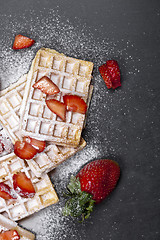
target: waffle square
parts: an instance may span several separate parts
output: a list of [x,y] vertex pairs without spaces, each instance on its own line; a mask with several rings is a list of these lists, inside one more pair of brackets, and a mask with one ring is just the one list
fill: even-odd
[[32,233],[20,227],[19,227],[17,223],[11,220],[0,214],[0,234],[3,231],[12,230],[16,230],[18,233],[20,237],[20,240],[33,240],[35,239],[35,235]]
[[[54,50],[42,48],[38,51],[34,60],[27,78],[27,82],[24,95],[24,98],[21,110],[21,122],[22,134],[37,138],[41,140],[52,141],[52,143],[59,145],[76,147],[79,144],[84,123],[85,118],[85,114],[76,113],[71,111],[67,111],[66,118],[65,122],[60,119],[57,115],[50,111],[46,105],[45,100],[53,98],[62,102],[65,94],[77,95],[83,98],[86,103],[89,98],[89,92],[91,79],[91,75],[93,68],[93,63],[69,57],[59,53]],[[49,96],[43,93],[39,89],[35,89],[31,86],[38,80],[43,76],[47,76],[60,88],[60,93],[55,95]]]
[[12,153],[5,156],[1,157],[0,168],[0,182],[4,182],[12,188],[13,188],[13,182],[12,178],[15,173],[20,172],[25,172],[26,176],[31,179],[33,186],[34,184],[35,192],[36,192],[34,197],[32,198],[24,198],[19,195],[14,190],[16,197],[17,195],[17,199],[4,200],[3,198],[0,198],[0,213],[4,214],[5,215],[9,218],[15,221],[26,217],[50,205],[58,202],[58,197],[49,178],[47,174],[43,175],[41,178],[37,178],[33,172],[32,172],[27,163],[23,160],[19,158],[13,153]]

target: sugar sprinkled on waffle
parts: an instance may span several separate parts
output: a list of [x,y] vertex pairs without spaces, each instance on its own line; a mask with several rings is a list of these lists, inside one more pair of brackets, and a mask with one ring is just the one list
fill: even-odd
[[28,75],[23,75],[16,83],[9,85],[11,86],[7,88],[0,92],[0,121],[2,125],[5,129],[12,140],[12,141],[14,144],[16,140],[20,139],[19,117],[19,112],[20,106],[22,102],[24,90],[26,83],[26,76]]
[[[13,189],[15,196],[17,196],[17,199],[12,199],[6,200],[2,198],[0,198],[0,213],[7,215],[10,219],[14,220],[18,220],[28,216],[50,205],[58,202],[58,198],[56,193],[50,180],[47,174],[43,175],[41,178],[37,178],[26,163],[25,161],[19,158],[13,153],[11,153],[1,158],[0,169],[0,182],[2,182],[6,184]],[[31,181],[34,187],[35,191],[36,192],[34,197],[32,198],[24,198],[22,197],[14,191],[13,186],[13,175],[19,172],[24,172],[26,175]]]
[[[24,98],[21,110],[21,122],[22,134],[37,138],[43,140],[51,141],[57,145],[70,146],[76,147],[79,144],[85,118],[85,114],[82,114],[70,111],[67,111],[66,117],[66,121],[62,121],[57,115],[50,111],[46,105],[45,100],[53,98],[59,101],[63,102],[63,96],[67,94],[77,95],[81,97],[86,103],[89,96],[89,90],[91,79],[91,75],[93,68],[93,63],[69,57],[59,53],[54,50],[42,48],[38,51],[34,60],[27,78],[27,82],[25,91]],[[53,96],[48,96],[40,91],[39,89],[35,89],[31,86],[43,76],[49,77],[59,88],[61,92]]]

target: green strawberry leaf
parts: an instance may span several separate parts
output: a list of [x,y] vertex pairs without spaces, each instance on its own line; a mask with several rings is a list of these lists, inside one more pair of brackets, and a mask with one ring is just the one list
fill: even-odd
[[95,201],[92,199],[92,195],[84,191],[81,191],[81,187],[79,179],[73,176],[71,176],[71,178],[70,182],[67,187],[68,189],[68,193],[65,195],[70,198],[67,200],[64,208],[63,209],[63,215],[66,216],[78,217],[82,217],[82,221],[90,216],[90,214],[93,210],[94,205]]

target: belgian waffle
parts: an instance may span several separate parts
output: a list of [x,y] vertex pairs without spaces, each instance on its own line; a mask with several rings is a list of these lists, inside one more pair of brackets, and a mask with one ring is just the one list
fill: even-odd
[[[66,94],[70,94],[77,95],[83,98],[86,103],[89,97],[89,91],[90,87],[91,75],[93,68],[93,63],[69,57],[59,53],[54,50],[42,48],[38,51],[34,60],[27,78],[27,82],[24,95],[24,98],[21,110],[21,122],[22,134],[37,138],[41,140],[52,141],[52,143],[59,145],[76,147],[79,144],[84,123],[85,115],[83,114],[67,111],[66,118],[65,122],[60,119],[57,115],[50,111],[46,105],[45,100],[48,99],[53,98],[60,101],[63,101],[63,96]],[[31,86],[43,76],[47,76],[60,88],[60,93],[53,96],[49,96],[43,93],[39,90]]]
[[[21,138],[20,123],[20,119],[19,112],[22,101],[27,75],[23,75],[17,82],[13,84],[8,88],[4,90],[1,92],[0,105],[0,120],[9,135],[14,144],[16,140],[20,140]],[[53,144],[48,145],[44,151],[44,152],[36,155],[34,159],[28,161],[28,163],[30,167],[36,176],[39,177],[42,173],[46,173],[50,171],[58,165],[63,161],[64,161],[71,156],[85,147],[86,143],[83,139],[82,139],[78,147],[76,148],[70,148],[57,146]],[[0,156],[5,154],[7,152],[3,152]],[[4,135],[4,128],[0,133],[3,132]]]
[[3,231],[12,230],[16,230],[18,233],[20,237],[20,240],[33,240],[35,239],[35,235],[32,233],[20,227],[19,227],[17,223],[11,220],[0,214],[0,234]]
[[0,213],[4,214],[7,217],[15,221],[21,219],[30,215],[50,205],[58,202],[58,198],[56,193],[50,180],[47,174],[44,174],[41,178],[37,178],[33,172],[31,170],[26,162],[19,158],[13,153],[12,153],[5,156],[1,157],[0,168],[0,182],[4,182],[12,188],[13,188],[13,182],[12,178],[15,173],[20,172],[25,172],[26,176],[31,179],[33,186],[34,184],[35,192],[36,192],[34,197],[32,198],[24,198],[17,194],[13,189],[14,193],[17,197],[17,199],[4,200],[3,198],[0,198]]

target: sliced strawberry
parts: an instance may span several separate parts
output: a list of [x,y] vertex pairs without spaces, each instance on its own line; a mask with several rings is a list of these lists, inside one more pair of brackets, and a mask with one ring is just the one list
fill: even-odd
[[39,152],[37,153],[43,152],[46,146],[46,142],[45,141],[41,141],[30,137],[29,136],[25,136],[23,139],[24,141],[30,144],[35,148],[37,148],[35,149]]
[[15,194],[13,193],[11,188],[6,184],[2,182],[0,184],[0,197],[1,197],[6,200],[11,199],[15,199],[17,198],[13,195]]
[[35,149],[32,145],[27,142],[23,141],[24,142],[18,141],[17,140],[14,146],[14,152],[18,157],[22,159],[26,159],[28,160],[33,158],[36,154],[38,152],[37,149]]
[[26,198],[30,198],[34,197],[35,193],[35,190],[33,185],[31,181],[26,175],[24,172],[20,172],[18,173],[13,175],[13,186],[15,191],[21,196]]
[[58,115],[63,121],[65,121],[66,115],[66,108],[65,104],[61,102],[54,99],[48,99],[50,100],[46,100],[47,107],[54,113]]
[[114,89],[120,86],[121,86],[120,77],[120,71],[117,61],[113,60],[109,60],[105,62],[107,63],[105,64],[104,64],[99,67],[99,71],[103,79],[106,84],[107,88],[112,88]]
[[17,231],[15,230],[10,230],[0,233],[0,240],[19,240],[20,238],[20,237]]
[[53,83],[51,79],[50,79],[46,76],[44,76],[36,82],[33,86],[33,87],[38,89],[42,91],[44,93],[49,95],[53,95],[60,92],[60,91],[57,85]]
[[83,114],[85,114],[87,110],[87,105],[84,100],[80,97],[76,95],[66,95],[63,97],[64,103],[67,107],[67,110],[80,113]]
[[25,36],[18,34],[20,35],[16,35],[15,38],[13,45],[12,49],[13,48],[15,50],[26,48],[27,48],[33,45],[35,42],[34,40]]

